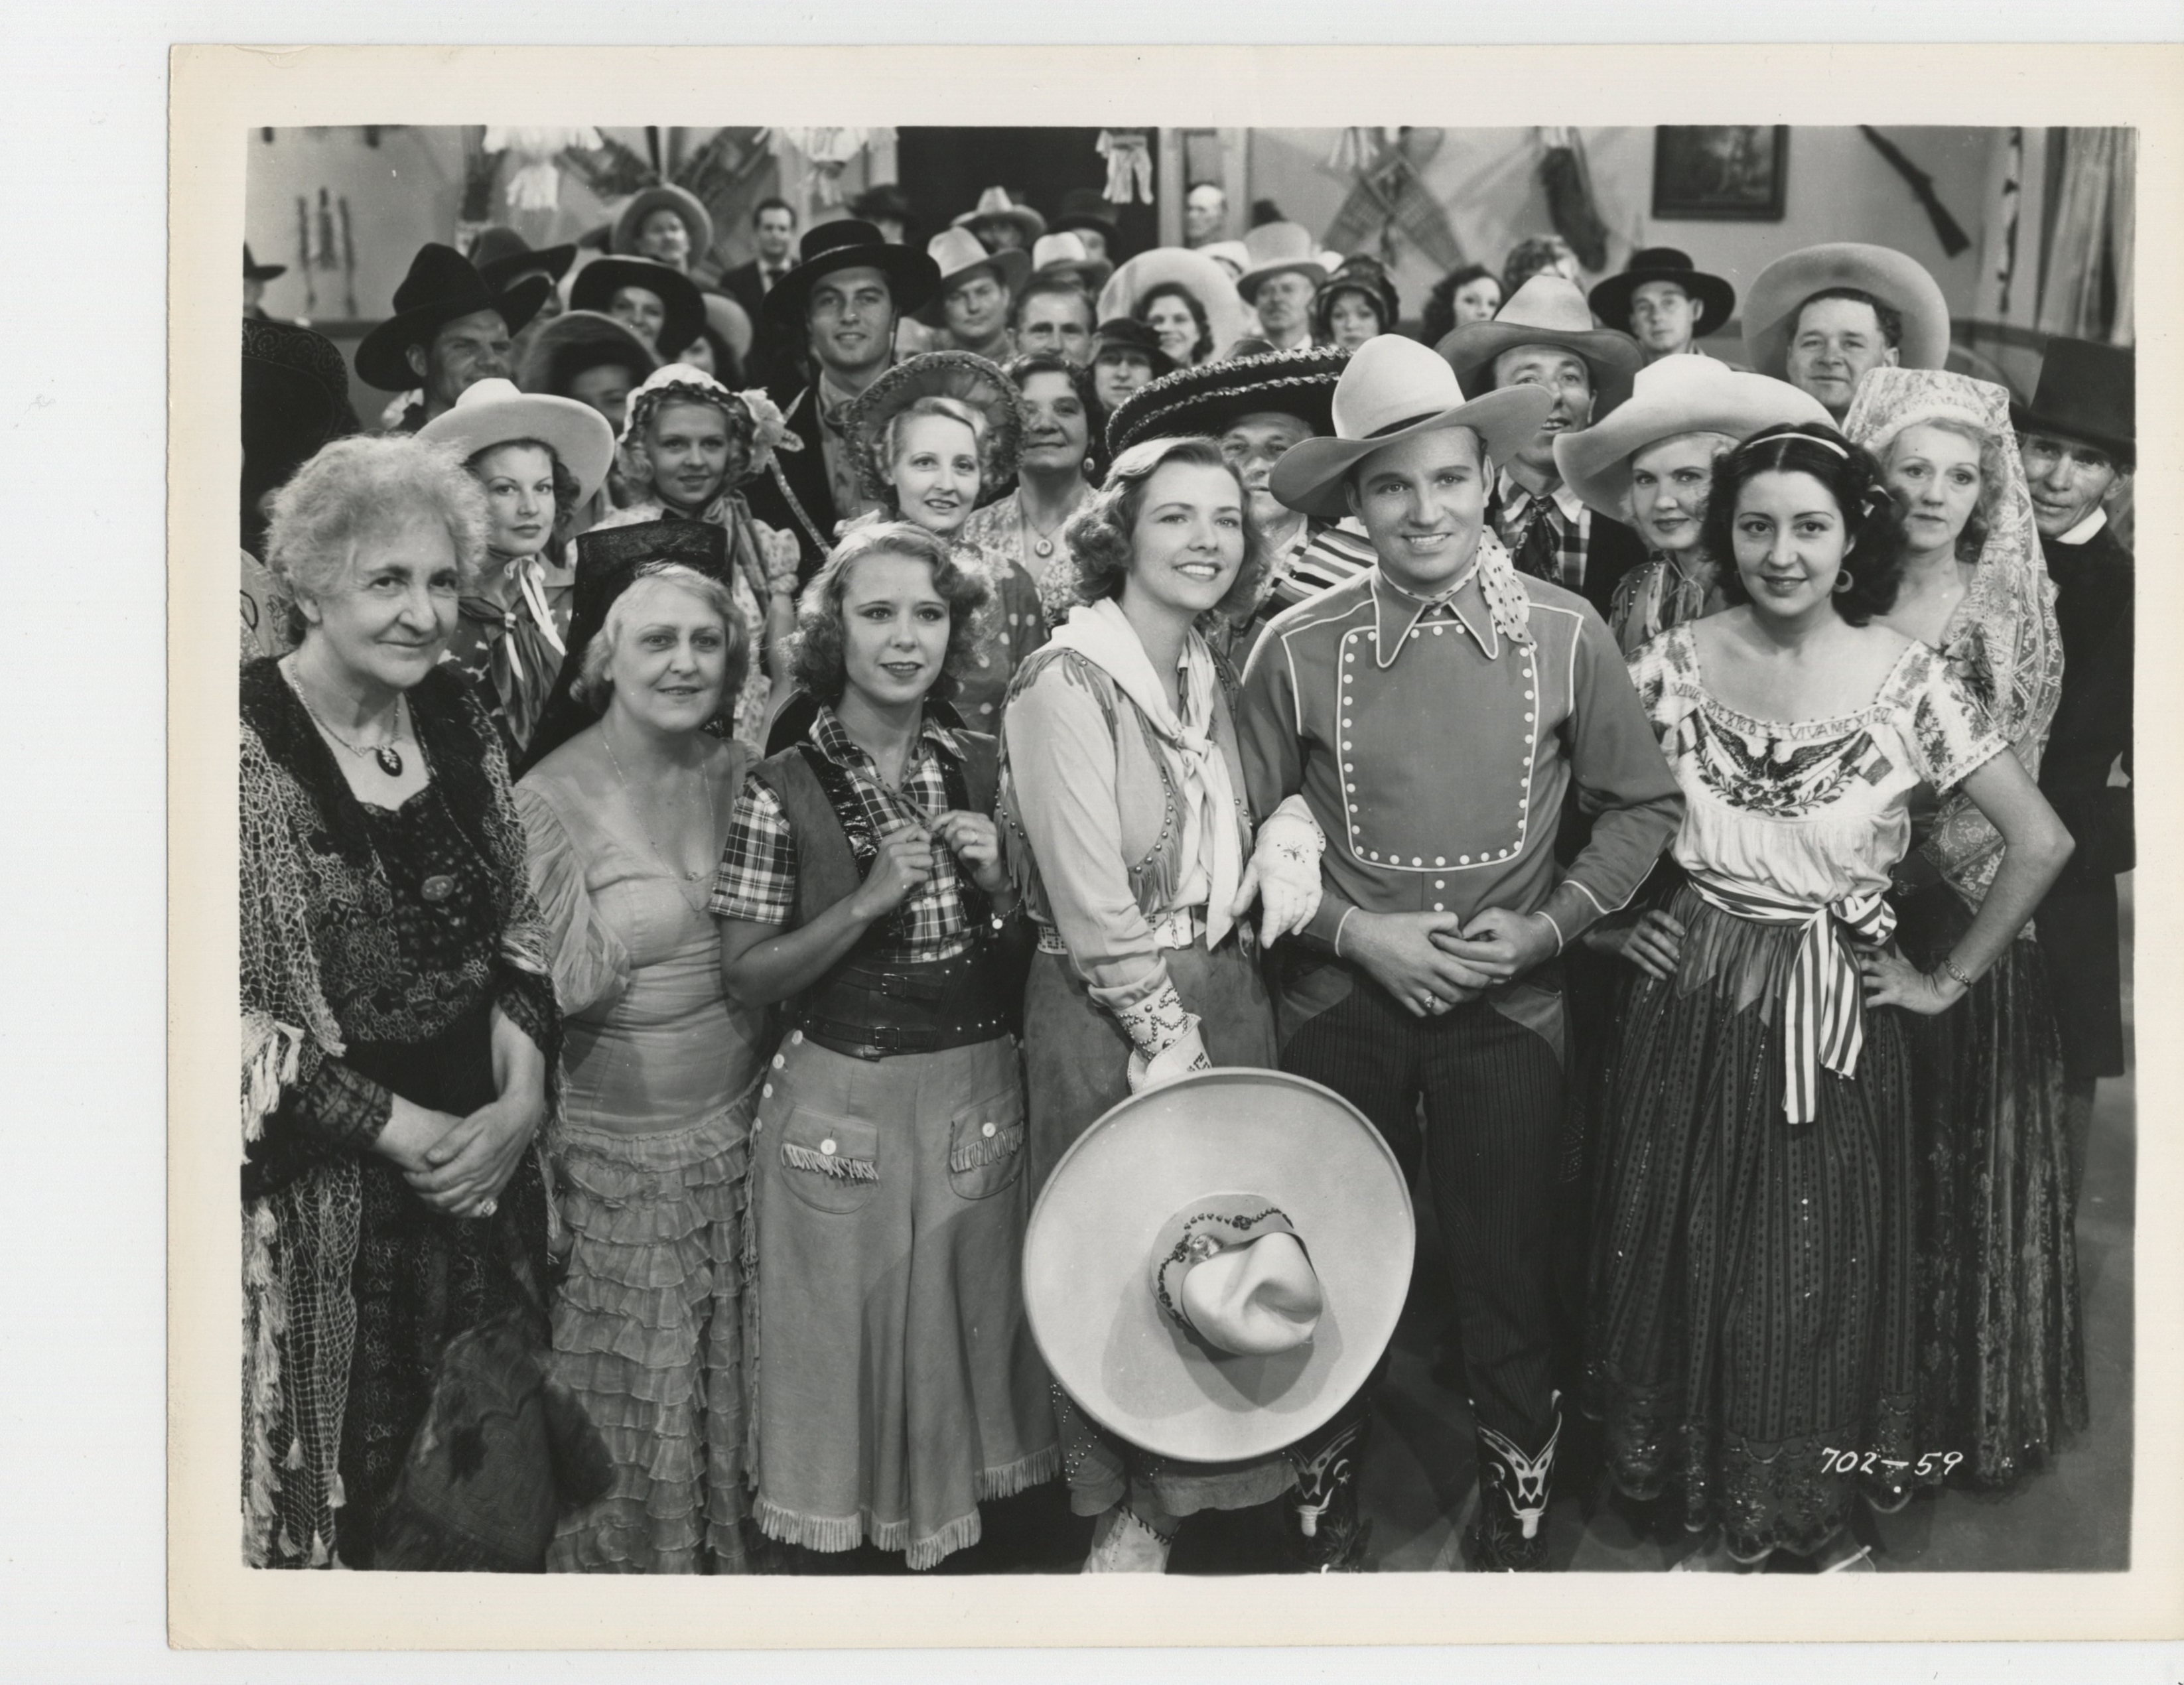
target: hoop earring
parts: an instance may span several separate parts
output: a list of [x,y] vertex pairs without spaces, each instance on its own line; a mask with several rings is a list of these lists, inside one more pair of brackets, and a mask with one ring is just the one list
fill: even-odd
[[1838,578],[1831,588],[1832,594],[1841,594],[1852,587],[1855,577],[1847,567],[1839,570]]

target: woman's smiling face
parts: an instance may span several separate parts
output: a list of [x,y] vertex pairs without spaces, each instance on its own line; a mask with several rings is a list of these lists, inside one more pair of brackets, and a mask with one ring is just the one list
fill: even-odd
[[969,424],[950,415],[920,414],[907,417],[897,426],[891,477],[902,517],[944,537],[959,531],[975,504],[980,485],[980,469],[976,437]]
[[846,683],[880,708],[895,709],[922,698],[943,674],[951,627],[950,609],[934,585],[932,564],[922,558],[877,549],[858,558],[846,570],[842,597],[844,676]]
[[1774,620],[1799,620],[1829,605],[1847,553],[1847,528],[1830,490],[1813,476],[1801,472],[1776,470],[1757,474],[1739,489],[1733,527],[1735,562],[1754,612]]

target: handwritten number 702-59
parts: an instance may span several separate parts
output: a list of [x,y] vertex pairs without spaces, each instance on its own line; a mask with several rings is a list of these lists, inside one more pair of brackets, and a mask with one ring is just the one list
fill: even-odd
[[1907,1469],[1914,1470],[1919,1478],[1946,1477],[1964,1457],[1958,1452],[1923,1454],[1916,1459],[1885,1457],[1875,1451],[1840,1450],[1825,1446],[1822,1450],[1827,1472],[1836,1474],[1870,1474],[1878,1471],[1892,1476]]

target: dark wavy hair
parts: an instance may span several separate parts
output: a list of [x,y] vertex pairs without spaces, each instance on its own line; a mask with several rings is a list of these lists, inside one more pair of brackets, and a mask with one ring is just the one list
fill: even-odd
[[1162,297],[1174,296],[1183,299],[1197,327],[1199,336],[1192,348],[1191,359],[1195,364],[1212,355],[1214,349],[1209,318],[1202,301],[1187,286],[1173,281],[1152,286],[1140,297],[1130,314],[1141,324],[1148,322],[1150,306]]
[[1485,264],[1474,263],[1450,271],[1430,290],[1422,312],[1420,338],[1429,346],[1436,346],[1457,325],[1454,316],[1454,294],[1473,282],[1483,279],[1493,281],[1499,291],[1502,278]]
[[1245,554],[1232,587],[1208,614],[1238,621],[1248,616],[1259,603],[1271,561],[1263,537],[1249,515],[1249,497],[1234,468],[1226,461],[1216,440],[1201,435],[1143,441],[1120,453],[1098,492],[1066,524],[1062,535],[1073,575],[1070,582],[1074,600],[1088,603],[1117,597],[1132,564],[1135,528],[1150,481],[1158,470],[1172,464],[1219,469],[1235,480],[1244,512]]
[[1098,398],[1091,369],[1076,364],[1053,353],[1038,352],[1018,354],[1004,365],[1004,373],[1020,393],[1029,378],[1039,374],[1059,374],[1064,375],[1084,406],[1088,425],[1087,453],[1091,461],[1084,472],[1088,480],[1095,486],[1104,481],[1110,464],[1106,444],[1106,410]]
[[1719,587],[1729,603],[1741,606],[1752,601],[1736,564],[1734,534],[1737,505],[1742,487],[1762,473],[1804,474],[1826,487],[1842,516],[1847,542],[1842,566],[1852,582],[1830,599],[1841,620],[1862,626],[1892,608],[1899,588],[1908,547],[1901,509],[1883,482],[1880,468],[1872,457],[1832,427],[1805,423],[1764,429],[1717,463],[1701,542],[1717,561]]
[[464,467],[482,485],[484,477],[481,465],[490,455],[504,449],[521,448],[543,450],[549,461],[555,511],[549,534],[555,543],[565,544],[571,540],[572,526],[577,514],[581,487],[573,472],[565,465],[556,451],[544,441],[532,437],[498,441],[465,459]]
[[797,630],[789,644],[791,676],[802,689],[829,707],[840,703],[846,684],[843,604],[849,571],[863,557],[883,552],[928,564],[935,589],[950,610],[950,629],[942,674],[928,694],[941,701],[953,698],[961,676],[973,663],[983,637],[985,613],[993,594],[983,576],[962,566],[944,541],[911,522],[892,520],[857,527],[838,543],[800,598]]

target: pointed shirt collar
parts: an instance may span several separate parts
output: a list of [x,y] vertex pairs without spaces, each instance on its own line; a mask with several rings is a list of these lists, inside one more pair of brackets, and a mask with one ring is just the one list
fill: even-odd
[[1457,585],[1430,598],[1418,596],[1393,581],[1376,562],[1371,574],[1374,612],[1375,665],[1383,670],[1391,668],[1410,641],[1410,633],[1422,623],[1451,619],[1462,626],[1488,660],[1497,659],[1503,641],[1489,610],[1479,583],[1479,559],[1476,555]]

